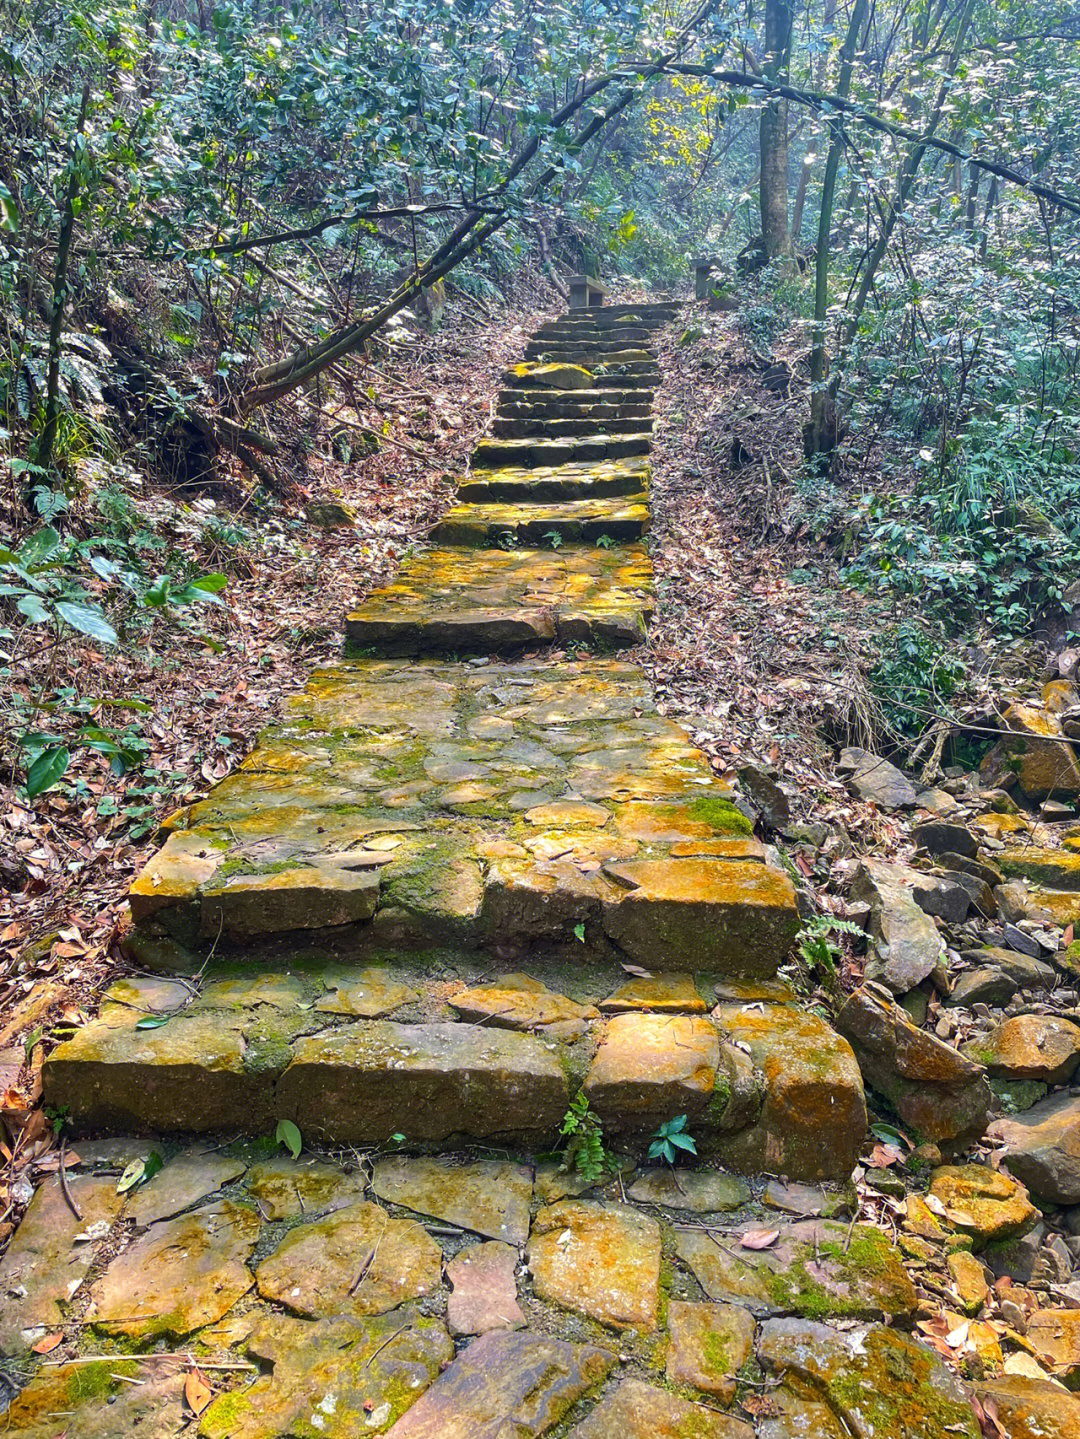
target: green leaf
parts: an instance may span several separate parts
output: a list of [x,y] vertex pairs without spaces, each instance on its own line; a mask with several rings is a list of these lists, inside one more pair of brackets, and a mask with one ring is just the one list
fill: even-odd
[[28,768],[25,787],[27,797],[32,799],[46,791],[58,783],[66,772],[70,762],[70,752],[66,747],[60,746],[43,750]]
[[278,1144],[287,1148],[294,1160],[298,1159],[302,1149],[302,1137],[299,1129],[293,1121],[285,1119],[278,1123],[275,1133],[275,1138]]
[[583,943],[585,942],[586,928],[583,922],[574,926],[574,933],[577,939]]
[[151,1151],[145,1159],[137,1158],[126,1167],[118,1182],[116,1192],[120,1194],[125,1194],[151,1178],[162,1169],[164,1162],[163,1156],[157,1151]]
[[135,1028],[139,1030],[150,1030],[162,1027],[172,1018],[172,1014],[154,1014],[141,1017],[136,1023]]
[[49,611],[38,595],[31,593],[25,593],[16,603],[16,609],[32,624],[38,624],[47,623],[51,617]]
[[68,601],[58,601],[55,609],[65,621],[73,628],[84,634],[105,644],[115,645],[119,643],[117,633],[100,609],[94,606]]

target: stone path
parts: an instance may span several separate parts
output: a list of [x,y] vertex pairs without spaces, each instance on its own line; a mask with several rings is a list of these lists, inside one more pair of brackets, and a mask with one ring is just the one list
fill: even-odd
[[[980,1435],[973,1394],[1008,1418],[1014,1435],[1077,1436],[1076,1402],[1060,1387],[1017,1374],[966,1387],[911,1333],[922,1311],[912,1276],[946,1258],[975,1315],[988,1284],[972,1244],[1021,1235],[1036,1212],[1008,1177],[941,1169],[928,1199],[898,1212],[895,1239],[857,1222],[849,1177],[867,1132],[863,1083],[851,1044],[799,1001],[776,972],[799,928],[794,889],[682,730],[658,714],[641,671],[613,653],[640,640],[654,602],[647,548],[649,407],[658,371],[648,341],[673,306],[611,306],[544,325],[506,381],[493,429],[428,546],[346,620],[350,657],[317,672],[235,774],[167,824],[167,839],[132,888],[131,972],[110,988],[97,1018],[47,1057],[44,1099],[70,1122],[68,1188],[45,1176],[0,1265],[0,1378],[12,1391],[5,1432],[30,1438],[350,1439],[376,1433],[399,1439],[773,1439]],[[586,1100],[615,1166],[584,1176],[552,1153],[569,1106]],[[694,1139],[699,1166],[684,1170],[648,1163],[648,1142],[671,1119]],[[1056,1374],[1080,1380],[1080,1341],[1055,1329],[1043,1342]],[[270,1137],[287,1120],[304,1136],[297,1160]]]

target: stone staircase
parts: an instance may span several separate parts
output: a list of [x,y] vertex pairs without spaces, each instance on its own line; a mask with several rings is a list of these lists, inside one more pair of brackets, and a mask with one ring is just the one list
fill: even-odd
[[398,1136],[422,1146],[470,1139],[549,1149],[572,1097],[581,1089],[609,1135],[640,1151],[659,1123],[685,1113],[701,1154],[745,1173],[766,1170],[803,1180],[847,1177],[866,1131],[863,1085],[851,1049],[775,977],[799,926],[794,890],[680,727],[658,715],[642,671],[613,652],[641,642],[654,602],[647,536],[651,396],[659,374],[650,338],[676,313],[673,305],[622,305],[572,313],[539,329],[501,391],[492,438],[480,442],[455,504],[391,583],[346,617],[348,658],[317,671],[239,768],[202,801],[170,817],[164,844],[131,887],[130,976],[112,985],[98,1018],[52,1052],[44,1067],[45,1103],[67,1113],[76,1132],[268,1132],[290,1118],[312,1142],[370,1145]]

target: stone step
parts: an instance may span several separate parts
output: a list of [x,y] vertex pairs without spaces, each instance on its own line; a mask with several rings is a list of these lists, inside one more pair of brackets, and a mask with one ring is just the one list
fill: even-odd
[[[582,358],[577,356],[550,362],[531,360],[507,372],[504,378],[504,385],[531,394],[544,389],[553,389],[560,393],[572,393],[590,389],[635,389],[654,388],[659,381],[659,371],[655,361],[628,361],[618,364],[599,365],[592,355]],[[573,370],[589,372],[579,384],[565,385],[553,371],[567,366]],[[541,367],[539,373],[525,366]]]
[[575,339],[571,340],[532,340],[527,343],[525,353],[526,359],[552,363],[564,363],[614,366],[633,363],[656,365],[657,361],[654,351],[639,347],[624,347],[610,342]]
[[492,435],[499,438],[554,437],[567,437],[579,435],[638,434],[651,431],[652,421],[645,416],[599,420],[594,414],[577,418],[543,415],[526,417],[498,415],[492,425]]
[[528,647],[557,643],[619,648],[639,643],[652,608],[651,565],[641,545],[610,550],[534,549],[520,551],[431,549],[406,560],[395,583],[375,593],[345,620],[346,642],[352,649],[395,656],[425,653],[460,654],[505,654]]
[[612,324],[616,325],[629,323],[633,317],[649,328],[659,328],[668,323],[678,314],[681,305],[676,301],[641,305],[623,304],[568,311],[558,318],[557,322],[569,325],[594,325],[602,328]]
[[614,499],[590,498],[552,503],[529,503],[529,495],[520,496],[518,503],[463,503],[455,505],[436,526],[430,537],[433,543],[443,546],[554,546],[568,544],[625,543],[640,539],[648,529],[649,515],[646,494],[637,494]]
[[531,338],[535,341],[578,339],[616,341],[622,344],[649,344],[654,336],[656,327],[641,326],[628,322],[606,327],[570,324],[562,321],[555,321],[540,327]]
[[519,399],[507,399],[499,404],[496,413],[499,419],[565,418],[582,420],[593,419],[596,429],[601,430],[613,420],[635,418],[651,422],[651,403],[641,399],[618,403],[606,403],[594,400],[581,401],[568,396],[567,399],[551,399],[532,403]]
[[476,468],[497,468],[505,466],[530,467],[552,467],[564,464],[599,461],[647,454],[651,445],[651,426],[645,431],[621,435],[597,433],[550,439],[538,438],[493,438],[480,441],[473,452],[472,465]]
[[290,1118],[310,1144],[378,1146],[401,1134],[411,1143],[444,1144],[476,1140],[544,1149],[555,1144],[570,1100],[579,1087],[602,1122],[607,1142],[641,1157],[657,1125],[684,1113],[702,1156],[746,1174],[765,1169],[803,1180],[846,1179],[858,1156],[868,1123],[860,1071],[848,1044],[782,987],[741,989],[708,975],[672,974],[646,982],[597,965],[536,962],[526,972],[493,977],[487,959],[456,957],[451,981],[431,978],[432,955],[397,958],[392,968],[292,961],[284,965],[223,964],[197,983],[143,976],[120,979],[107,991],[100,1015],[47,1057],[43,1077],[46,1105],[65,1111],[75,1134],[151,1130],[159,1133],[236,1131],[260,1136]]
[[624,460],[533,469],[507,467],[494,470],[474,470],[458,484],[457,499],[464,503],[551,503],[567,500],[636,495],[648,487],[649,463],[641,456]]
[[565,391],[535,388],[528,390],[517,388],[502,388],[497,395],[498,412],[505,413],[507,406],[536,407],[554,406],[553,413],[571,414],[588,411],[597,406],[601,408],[631,406],[632,413],[651,414],[653,390],[645,386],[634,387],[632,380],[626,388],[599,387],[576,391]]
[[[576,965],[594,954],[662,969],[713,969],[741,977],[770,976],[786,953],[799,926],[792,884],[784,874],[763,863],[763,850],[684,730],[657,714],[646,679],[635,665],[597,659],[555,663],[347,662],[316,672],[303,692],[284,700],[283,718],[209,797],[171,818],[168,839],[132,885],[129,899],[138,934],[162,938],[164,958],[140,951],[143,967],[171,964],[168,939],[223,956],[301,930],[340,940],[350,955],[445,943],[512,954],[536,946],[568,946]],[[550,586],[562,574],[568,598],[549,590],[535,609],[507,603],[503,623],[565,624],[590,616],[570,581],[600,562],[626,585],[627,609],[610,620],[625,625],[648,609],[647,560],[639,546],[610,551],[537,552],[459,551],[452,558],[461,568],[501,561],[498,583],[506,588],[530,569]],[[432,622],[433,611],[414,616],[417,627]],[[471,623],[494,625],[489,609]]]

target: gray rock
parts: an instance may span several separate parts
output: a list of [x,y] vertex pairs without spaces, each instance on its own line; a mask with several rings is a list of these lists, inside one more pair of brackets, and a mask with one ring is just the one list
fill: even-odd
[[1040,958],[1043,949],[1036,938],[1012,924],[1007,924],[1004,929],[1003,937],[1007,946],[1012,949],[1033,958]]
[[1015,924],[1027,914],[1030,902],[1025,884],[1015,881],[1010,881],[994,888],[993,892],[999,915],[1007,922]]
[[787,796],[777,783],[775,771],[772,767],[747,764],[737,769],[738,777],[743,790],[755,808],[759,810],[767,825],[773,829],[782,829],[791,819],[790,803]]
[[1045,1097],[1049,1087],[1041,1081],[1033,1080],[992,1077],[988,1082],[1001,1110],[1006,1114],[1015,1114],[1024,1112]]
[[940,918],[950,924],[960,924],[966,919],[971,901],[966,885],[946,876],[921,875],[912,885],[912,894],[919,907],[928,915]]
[[1080,1203],[1080,1098],[1062,1090],[1037,1103],[1024,1113],[995,1120],[988,1131],[988,1138],[1004,1142],[1003,1159],[1011,1172],[1024,1183],[1037,1198],[1064,1205]]
[[1015,951],[994,946],[961,950],[961,960],[968,964],[994,968],[1009,978],[1017,989],[1048,989],[1054,984],[1056,976],[1053,966],[1042,960],[1019,954]]
[[946,851],[937,856],[938,864],[945,870],[966,874],[980,880],[992,888],[999,886],[1004,882],[1004,876],[999,868],[982,855],[976,859],[953,851]]
[[925,877],[907,867],[868,857],[860,862],[852,888],[852,897],[870,905],[870,932],[875,941],[875,952],[866,966],[866,978],[882,981],[894,994],[905,994],[930,975],[941,958],[943,945],[933,921],[915,901],[914,886]]
[[978,853],[978,841],[963,825],[934,819],[915,826],[912,832],[912,837],[918,846],[933,855],[940,855],[953,852],[973,859]]
[[913,809],[918,801],[914,785],[899,769],[888,761],[865,750],[855,747],[847,747],[842,751],[837,769],[846,779],[849,786],[859,797],[875,803],[886,809]]
[[984,881],[976,876],[956,871],[943,871],[942,879],[960,886],[964,889],[969,901],[983,918],[994,918],[998,912],[994,889]]
[[1017,985],[999,969],[987,965],[960,974],[950,994],[946,1000],[946,1004],[953,1007],[969,1007],[979,1002],[995,1006],[1007,1004],[1016,991]]
[[958,807],[957,799],[944,790],[936,787],[918,791],[917,799],[918,807],[939,816],[947,815],[955,812]]

